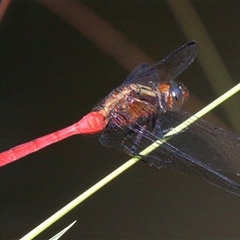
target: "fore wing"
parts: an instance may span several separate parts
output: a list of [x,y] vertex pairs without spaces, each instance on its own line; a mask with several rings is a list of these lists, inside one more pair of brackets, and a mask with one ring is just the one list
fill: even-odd
[[139,83],[149,87],[149,82],[157,83],[158,85],[160,82],[168,82],[176,78],[180,74],[192,63],[195,58],[197,54],[197,46],[196,42],[192,41],[184,45],[179,48],[162,60],[150,66],[144,63],[136,67],[130,74],[125,81],[124,84],[135,83]]

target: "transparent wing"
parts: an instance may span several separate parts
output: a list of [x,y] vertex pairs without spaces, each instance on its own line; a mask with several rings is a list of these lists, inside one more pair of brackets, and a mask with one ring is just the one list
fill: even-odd
[[147,64],[141,64],[132,71],[123,84],[134,83],[144,84],[142,85],[148,86],[150,81],[155,83],[164,82],[168,82],[174,79],[180,74],[192,63],[195,58],[197,54],[197,46],[196,42],[192,41],[184,45],[179,48],[162,60],[150,66]]
[[160,168],[164,167],[172,170],[179,171],[186,174],[194,176],[202,180],[204,180],[216,186],[240,196],[240,185],[222,174],[194,158],[190,155],[175,148],[171,144],[167,143],[161,146],[153,153],[148,156],[149,157],[144,158],[144,161],[155,167]]
[[174,79],[186,69],[194,60],[197,54],[197,45],[195,41],[192,41],[184,45],[172,53],[162,60],[154,64],[150,67],[149,71],[160,70],[158,71],[160,78],[161,81],[167,82]]
[[[220,171],[226,172],[230,172],[235,174],[240,175],[240,136],[237,134],[218,127],[211,124],[199,118],[195,123],[191,124],[186,130],[178,134],[169,140],[169,143],[175,147],[182,150],[211,168]],[[191,114],[182,110],[178,110],[177,112],[168,112],[164,114],[160,115],[160,120],[162,129],[166,131],[178,125],[187,119],[191,116]]]
[[144,74],[148,69],[149,71],[150,65],[146,64],[147,63],[143,63],[139,65],[138,65],[128,76],[124,82],[124,84],[130,83],[132,81],[139,76],[144,75]]
[[[240,185],[227,177],[218,171],[226,171],[238,174],[240,169],[239,159],[238,158],[240,151],[238,147],[240,143],[240,139],[238,135],[216,127],[200,119],[199,122],[191,126],[187,129],[173,136],[165,143],[147,156],[142,159],[152,166],[159,168],[166,168],[195,176],[212,184],[240,196]],[[162,123],[160,127],[162,135],[166,134],[173,127],[179,125],[182,121],[190,115],[182,110],[181,113],[171,112],[165,114],[161,114],[160,123]],[[148,145],[158,139],[156,135],[152,133],[153,129],[150,125],[147,130],[143,133],[144,137],[138,145],[138,153]],[[127,149],[131,149],[130,145],[134,143],[136,137],[139,133],[139,128],[133,127],[136,136],[128,137],[128,142],[124,146],[129,145]],[[169,122],[172,122],[171,128],[169,128]]]
[[[149,164],[158,168],[167,168],[195,176],[206,181],[235,194],[240,195],[240,185],[219,172],[230,172],[239,175],[240,171],[240,163],[239,159],[240,153],[240,136],[236,134],[217,127],[204,121],[199,119],[197,122],[192,124],[185,130],[173,136],[165,143],[156,150],[142,159]],[[114,124],[114,129],[109,129],[103,132],[100,138],[103,144],[110,147],[114,147],[131,155],[138,154],[145,148],[158,139],[162,137],[173,128],[178,125],[192,115],[182,110],[174,112],[169,112],[155,116],[143,121],[139,120],[137,123],[120,127]],[[145,131],[141,130],[146,126]],[[136,152],[131,151],[136,148]]]
[[144,63],[143,63],[139,65],[132,71],[124,82],[123,85],[127,85],[131,83],[135,83],[145,85],[143,86],[148,86],[152,87],[152,83],[154,83],[158,85],[160,83],[160,79],[158,74],[156,70],[151,70],[150,72],[150,67],[148,64]]

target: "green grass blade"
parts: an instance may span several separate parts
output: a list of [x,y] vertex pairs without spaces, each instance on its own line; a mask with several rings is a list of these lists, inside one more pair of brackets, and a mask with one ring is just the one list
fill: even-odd
[[60,232],[56,234],[56,235],[49,239],[50,240],[57,240],[65,233],[77,222],[75,219],[75,221],[65,228]]

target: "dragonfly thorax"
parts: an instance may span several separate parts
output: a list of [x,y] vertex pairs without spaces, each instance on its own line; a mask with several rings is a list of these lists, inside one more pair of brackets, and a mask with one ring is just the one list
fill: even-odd
[[148,87],[138,84],[130,84],[122,86],[114,90],[95,108],[92,110],[100,110],[103,114],[110,125],[115,125],[120,127],[124,125],[131,124],[140,119],[146,119],[157,112],[157,101],[158,97],[156,93],[152,88]]

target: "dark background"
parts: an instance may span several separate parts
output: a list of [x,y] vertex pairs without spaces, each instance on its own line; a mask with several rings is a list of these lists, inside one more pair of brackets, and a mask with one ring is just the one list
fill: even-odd
[[[119,56],[114,56],[100,47],[87,36],[57,14],[46,8],[44,3],[33,1],[12,1],[7,10],[0,25],[0,151],[6,150],[14,146],[65,127],[77,121],[91,110],[93,106],[114,88],[121,84],[134,66],[149,59],[133,57],[132,65],[119,63]],[[61,239],[221,239],[239,239],[240,235],[239,221],[240,209],[240,198],[195,178],[167,170],[158,171],[141,162],[131,168],[81,204],[39,236],[38,239],[48,239],[75,220],[77,224]],[[74,136],[13,163],[0,168],[0,239],[16,239],[21,237],[106,175],[129,159],[129,157],[112,149],[105,148],[98,141],[97,137],[81,136]],[[166,1],[141,1],[84,1],[85,6],[94,11],[97,15],[134,45],[156,62],[191,39],[186,38]],[[239,17],[239,1],[192,1],[193,6],[197,12],[221,57],[234,80],[227,90],[239,81],[240,70]],[[191,97],[185,108],[193,113],[217,97],[197,59],[190,68],[178,78],[189,88]],[[220,119],[225,127],[233,130],[229,117],[221,106],[214,111],[216,118],[206,117],[215,125]],[[130,52],[122,48],[122,43],[119,39],[115,43],[121,53]],[[234,109],[237,115],[239,108],[238,99],[233,97]],[[204,43],[199,43],[193,32],[193,37],[199,44],[199,52],[204,51]],[[224,84],[224,80],[219,81],[219,85]],[[55,1],[56,9],[59,1]]]

